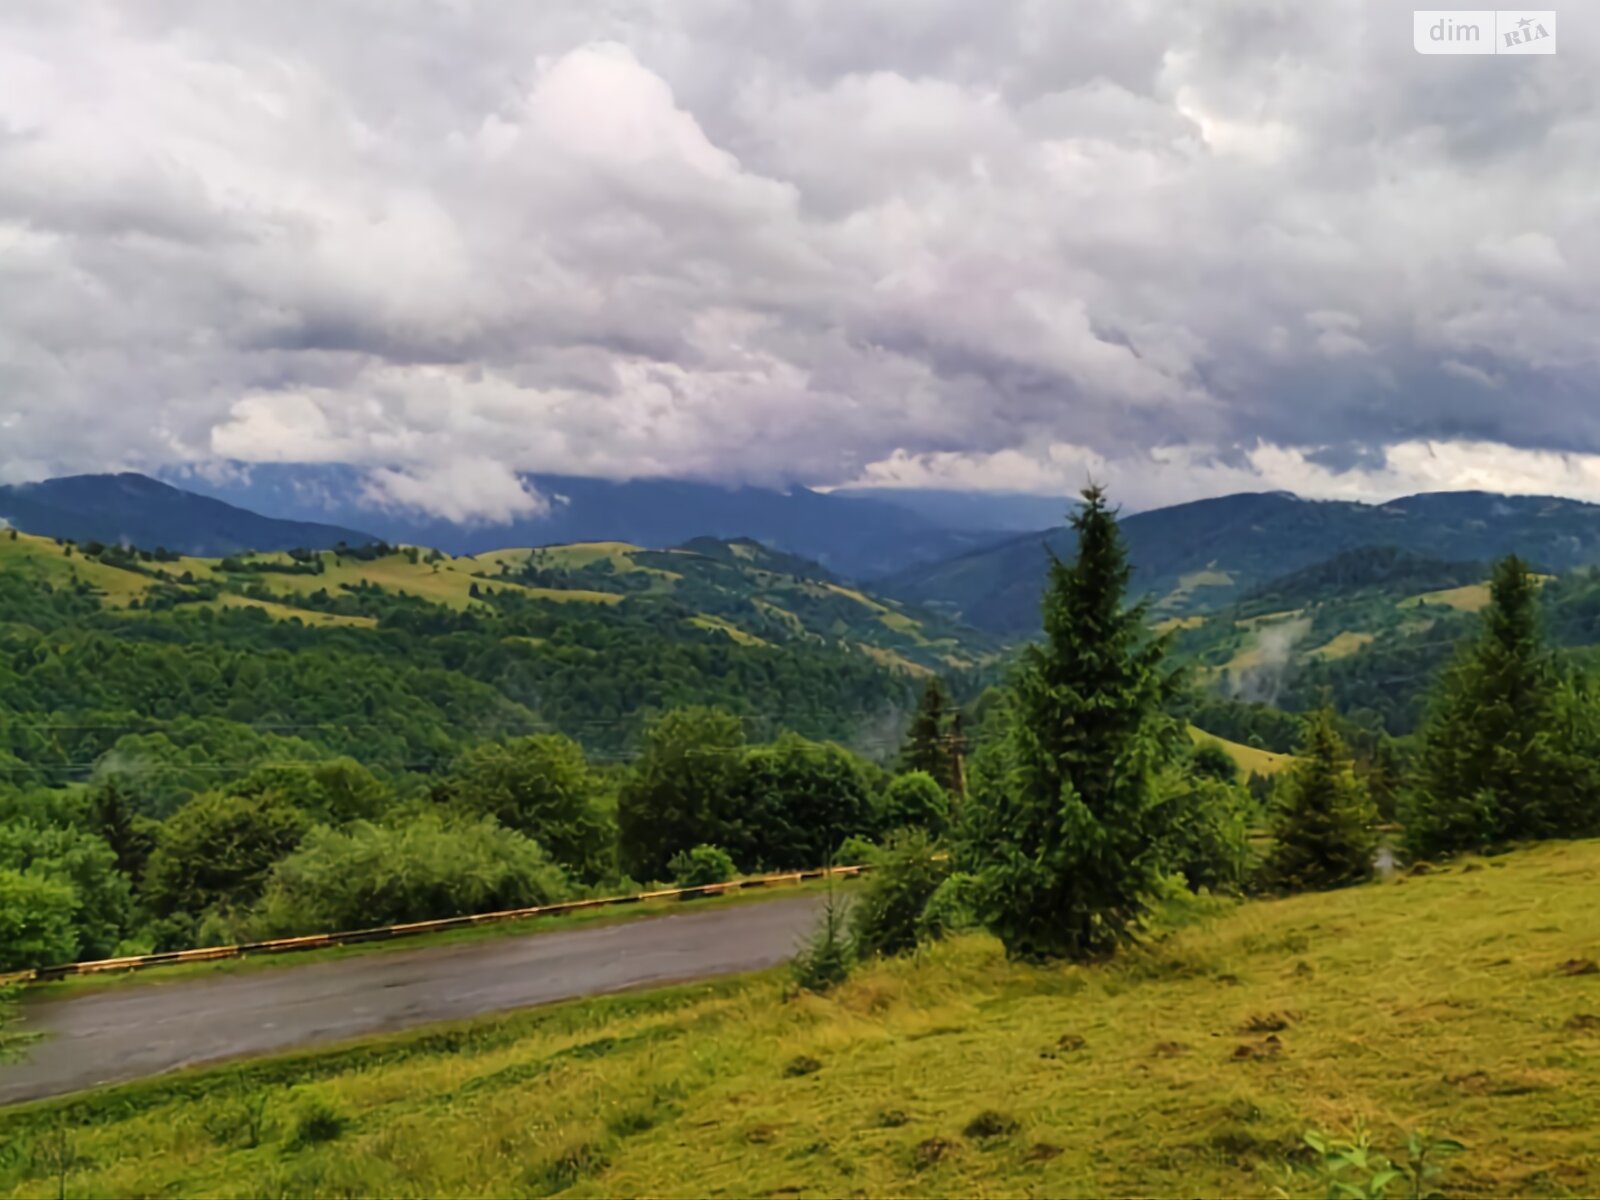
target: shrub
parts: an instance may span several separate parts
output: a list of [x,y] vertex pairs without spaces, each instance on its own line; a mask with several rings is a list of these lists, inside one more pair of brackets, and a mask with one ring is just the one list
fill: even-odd
[[927,903],[950,872],[948,859],[939,855],[925,830],[909,827],[891,834],[880,860],[852,910],[851,924],[856,952],[862,956],[898,954],[916,947],[918,937],[918,925]]
[[679,853],[670,861],[669,866],[675,881],[680,887],[698,887],[721,883],[732,879],[735,873],[735,865],[731,857],[719,846],[701,845]]
[[468,819],[425,811],[382,826],[358,821],[342,831],[320,826],[308,835],[302,847],[276,866],[254,921],[262,936],[336,930],[539,905],[558,901],[570,894],[567,879],[536,842],[499,825],[491,818]]
[[592,882],[613,872],[615,830],[596,802],[602,788],[581,747],[569,738],[553,734],[542,734],[474,747],[458,763],[446,788],[452,799],[470,813],[494,816],[502,825],[536,839],[558,863],[575,875]]
[[917,921],[916,934],[919,941],[937,940],[954,933],[975,928],[981,924],[979,898],[979,879],[970,873],[955,872],[948,875],[937,887],[927,901]]
[[869,832],[874,819],[871,781],[864,763],[842,747],[786,734],[771,744],[750,748],[741,764],[739,809],[745,833],[743,861],[773,869],[802,869],[820,866],[845,836]]
[[1215,891],[1235,891],[1242,888],[1251,875],[1257,859],[1249,844],[1249,815],[1252,804],[1247,791],[1209,775],[1173,776],[1163,782],[1170,791],[1171,819],[1162,848],[1166,869],[1181,872],[1191,888],[1205,888]]
[[185,804],[163,824],[147,866],[142,890],[144,900],[159,917],[179,912],[198,913],[216,904],[247,904],[257,897],[273,864],[298,846],[309,824],[305,815],[275,792],[267,791],[249,796],[204,793]]
[[875,864],[881,857],[881,848],[870,839],[861,835],[853,835],[844,839],[833,858],[833,866],[854,866]]
[[933,776],[923,771],[914,771],[895,777],[885,790],[882,802],[881,825],[886,831],[909,826],[925,829],[933,838],[941,838],[948,828],[950,815],[948,795]]
[[1239,769],[1234,759],[1219,742],[1207,740],[1197,745],[1190,758],[1191,771],[1198,777],[1213,779],[1225,783],[1232,783],[1238,781]]
[[0,970],[17,970],[71,961],[76,955],[78,944],[75,921],[79,900],[71,884],[63,880],[0,866]]

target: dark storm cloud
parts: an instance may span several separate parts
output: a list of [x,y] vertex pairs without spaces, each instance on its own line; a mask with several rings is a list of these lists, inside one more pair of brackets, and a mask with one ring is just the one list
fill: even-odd
[[372,466],[374,499],[491,518],[537,507],[514,471],[689,475],[777,483],[850,481],[1061,490],[1092,470],[1140,505],[1237,487],[1289,487],[1338,496],[1460,485],[1599,493],[1600,411],[1595,385],[1600,233],[1593,225],[1596,34],[1580,12],[1565,14],[1554,58],[1419,58],[1411,48],[1410,9],[1377,0],[1263,0],[863,4],[834,0],[613,0],[604,4],[368,3],[151,3],[15,4],[0,12],[0,476],[217,459],[349,461]]

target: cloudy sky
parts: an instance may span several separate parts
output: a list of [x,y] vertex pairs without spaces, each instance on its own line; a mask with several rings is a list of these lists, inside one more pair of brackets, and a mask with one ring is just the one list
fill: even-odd
[[0,8],[0,479],[229,460],[358,462],[392,500],[492,517],[529,509],[515,470],[826,485],[861,482],[1063,492],[1093,472],[1135,507],[1246,488],[1373,499],[1423,489],[1482,487],[1600,497],[1600,33],[1586,6],[1563,10],[1555,57],[1419,57],[1412,49],[1411,8],[1383,0],[632,0],[185,2],[10,0]]

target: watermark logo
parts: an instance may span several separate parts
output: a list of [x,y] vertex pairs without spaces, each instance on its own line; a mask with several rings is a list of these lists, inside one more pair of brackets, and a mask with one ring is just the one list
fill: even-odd
[[1554,54],[1556,50],[1556,13],[1552,10],[1424,10],[1414,12],[1414,47],[1420,54]]

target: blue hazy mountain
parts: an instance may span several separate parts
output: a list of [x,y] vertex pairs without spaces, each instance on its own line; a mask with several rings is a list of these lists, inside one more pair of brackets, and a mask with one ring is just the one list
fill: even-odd
[[1066,513],[1076,508],[1079,499],[1074,495],[1046,496],[1016,492],[975,492],[946,489],[849,487],[830,491],[833,496],[892,504],[917,514],[937,525],[949,529],[985,531],[994,530],[1016,532],[1035,531],[1063,521]]
[[37,483],[0,487],[0,518],[25,532],[83,542],[125,543],[148,549],[164,548],[184,554],[219,556],[245,550],[330,549],[340,543],[362,545],[375,541],[373,535],[354,528],[310,521],[275,519],[216,499],[184,490],[137,473],[68,476]]
[[677,545],[696,537],[751,538],[773,548],[814,561],[845,577],[866,579],[994,544],[1006,536],[1004,531],[984,532],[950,528],[901,506],[878,499],[840,497],[798,487],[786,490],[662,479],[615,481],[560,475],[527,475],[523,481],[549,500],[549,512],[502,523],[456,523],[413,509],[375,507],[367,496],[363,470],[340,464],[252,464],[209,478],[186,472],[166,472],[163,478],[184,488],[279,518],[365,528],[388,542],[425,545],[459,555],[507,547],[614,539],[656,549]]

